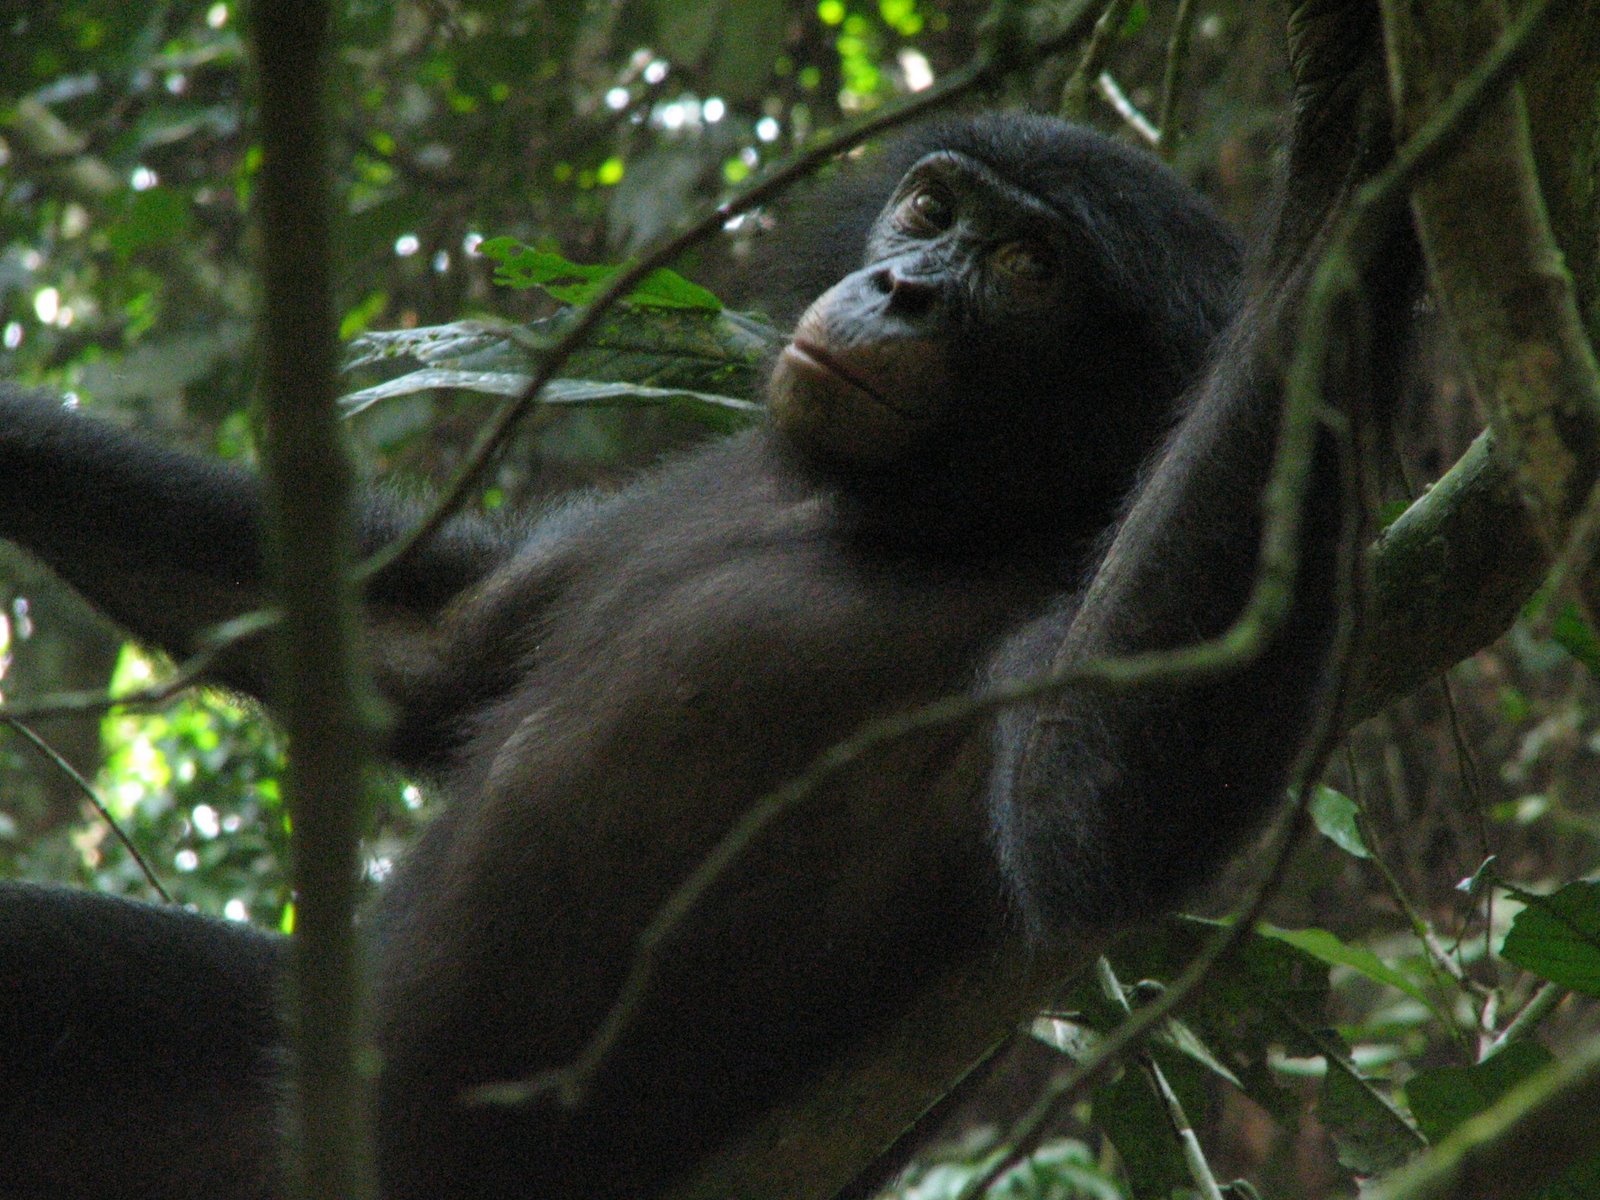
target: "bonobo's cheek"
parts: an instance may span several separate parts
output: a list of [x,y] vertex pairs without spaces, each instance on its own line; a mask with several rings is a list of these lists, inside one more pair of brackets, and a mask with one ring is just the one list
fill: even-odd
[[867,465],[902,461],[948,409],[951,385],[945,348],[930,339],[899,336],[872,338],[871,322],[864,321],[851,328],[840,325],[839,313],[830,306],[831,291],[808,310],[775,365],[768,389],[769,412],[776,428],[806,455],[841,465]]

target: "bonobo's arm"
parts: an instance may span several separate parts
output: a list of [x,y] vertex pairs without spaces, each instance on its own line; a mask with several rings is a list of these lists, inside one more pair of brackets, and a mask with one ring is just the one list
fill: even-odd
[[[0,535],[30,550],[127,630],[182,659],[197,649],[208,628],[263,606],[263,493],[259,478],[236,466],[165,448],[68,408],[49,395],[0,384]],[[461,592],[472,587],[503,561],[515,543],[482,521],[459,520],[373,581],[365,595],[369,618],[385,635],[374,638],[384,690],[405,716],[407,648]],[[364,555],[397,539],[415,516],[410,506],[381,491],[366,493],[357,513],[359,546]],[[255,637],[224,655],[211,674],[217,681],[259,697],[267,693],[265,638]]]
[[87,892],[7,883],[0,886],[0,1130],[0,1195],[10,1198],[216,1197],[220,1200],[261,1200],[277,1193],[271,1182],[277,1156],[275,1099],[282,1054],[275,990],[288,942],[245,925]]
[[[1161,683],[1119,695],[1087,688],[1002,718],[991,802],[1002,863],[1034,934],[1050,939],[1121,923],[1178,900],[1184,887],[1207,876],[1279,797],[1325,693],[1336,621],[1342,488],[1335,438],[1322,426],[1306,505],[1298,577],[1289,619],[1259,659],[1219,681],[1176,687]],[[1081,601],[1052,613],[1016,639],[1001,659],[1000,673],[1020,677],[1053,662],[1057,668],[1110,656],[1189,645],[1220,634],[1240,615],[1257,574],[1262,490],[1271,466],[1288,361],[1294,350],[1305,294],[1335,216],[1389,153],[1375,6],[1341,0],[1300,4],[1290,30],[1297,95],[1288,176],[1277,230],[1255,266],[1249,301],[1189,415],[1153,469]],[[1372,349],[1371,359],[1335,354],[1323,402],[1351,414],[1388,401],[1415,281],[1417,257],[1403,219],[1386,231],[1362,285],[1373,332],[1336,328],[1332,337]]]

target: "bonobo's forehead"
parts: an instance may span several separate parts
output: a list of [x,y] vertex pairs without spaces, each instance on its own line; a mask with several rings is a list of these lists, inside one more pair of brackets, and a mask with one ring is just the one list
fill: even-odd
[[925,155],[907,170],[885,208],[886,212],[893,209],[906,195],[920,187],[935,183],[950,192],[957,201],[968,207],[966,212],[995,212],[1009,225],[1026,222],[1052,229],[1060,224],[1064,214],[1048,201],[1005,177],[988,164],[958,150],[942,149]]
[[[984,253],[999,242],[1026,239],[1065,249],[1073,240],[1075,222],[1054,205],[993,169],[990,165],[958,150],[940,149],[922,155],[905,172],[869,231],[863,262],[870,264],[899,253],[911,244],[938,244],[947,253]],[[905,228],[900,212],[910,196],[931,190],[940,193],[950,210],[949,225],[932,236]]]
[[899,147],[906,163],[918,163],[931,153],[941,151],[958,155],[1068,219],[1104,213],[1135,225],[1148,224],[1151,212],[1195,214],[1204,223],[1215,221],[1208,204],[1184,184],[1152,154],[1051,116],[1013,113],[979,115],[933,122],[908,134]]

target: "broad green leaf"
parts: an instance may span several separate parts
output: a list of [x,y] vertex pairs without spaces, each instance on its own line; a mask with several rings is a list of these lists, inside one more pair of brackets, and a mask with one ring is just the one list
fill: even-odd
[[[785,337],[767,322],[742,314],[724,311],[654,309],[617,311],[605,317],[563,365],[562,376],[702,391],[751,399],[759,390],[763,363]],[[424,366],[453,370],[531,374],[574,322],[575,316],[570,312],[526,325],[467,320],[443,326],[366,333],[348,347],[346,370],[413,360]]]
[[1535,1074],[1554,1060],[1549,1051],[1532,1040],[1512,1044],[1483,1062],[1470,1066],[1452,1066],[1420,1071],[1405,1084],[1404,1093],[1409,1108],[1430,1142],[1436,1142],[1466,1120],[1485,1110],[1513,1087]]
[[[486,240],[479,251],[499,264],[494,277],[498,284],[518,289],[538,287],[557,300],[575,306],[589,303],[623,267],[619,266],[575,264],[556,252],[528,246],[509,237]],[[723,306],[713,293],[662,267],[650,273],[623,298],[623,303],[637,307],[719,310]]]
[[1163,1103],[1147,1073],[1130,1063],[1117,1079],[1095,1090],[1093,1097],[1093,1121],[1112,1142],[1125,1167],[1132,1200],[1167,1200],[1175,1188],[1184,1186],[1191,1181],[1181,1145]]
[[[544,404],[579,407],[651,407],[670,405],[717,415],[726,414],[736,416],[735,425],[753,419],[762,411],[759,405],[743,399],[677,389],[664,389],[601,381],[559,379],[547,384],[539,400]],[[509,397],[523,394],[532,376],[424,369],[340,398],[346,415],[354,415],[377,403],[394,397],[432,389],[456,389]]]
[[[1406,1084],[1405,1096],[1414,1115],[1432,1143],[1440,1141],[1463,1123],[1485,1111],[1518,1086],[1556,1060],[1550,1052],[1533,1041],[1516,1042],[1485,1061],[1471,1066],[1438,1068],[1420,1072]],[[1569,1169],[1555,1184],[1541,1194],[1543,1200],[1591,1200],[1600,1195],[1600,1156]]]
[[1385,1096],[1358,1074],[1344,1055],[1327,1054],[1328,1068],[1317,1105],[1317,1118],[1328,1129],[1338,1148],[1339,1162],[1359,1174],[1379,1174],[1398,1166],[1422,1148],[1423,1140]]
[[1348,967],[1375,981],[1397,989],[1426,1006],[1443,1024],[1450,1025],[1449,1017],[1440,1010],[1424,989],[1409,977],[1384,962],[1368,949],[1347,944],[1329,931],[1313,928],[1297,930],[1287,930],[1262,924],[1261,931],[1265,936],[1283,941],[1328,964]]
[[[1300,1113],[1300,1100],[1285,1087],[1271,1059],[1279,1046],[1300,1057],[1322,1052],[1302,1031],[1326,1024],[1327,966],[1288,944],[1251,933],[1237,950],[1214,965],[1204,985],[1184,1008],[1183,1024],[1208,1054],[1229,1071],[1247,1095],[1291,1129]],[[1150,981],[1163,985],[1175,978],[1224,926],[1196,918],[1174,918],[1122,939],[1107,952],[1118,978],[1129,984]],[[1091,978],[1069,992],[1058,1006],[1081,1026],[1104,1033],[1125,1019],[1119,1007],[1107,1001]]]
[[1243,1091],[1244,1086],[1235,1073],[1221,1060],[1195,1031],[1182,1021],[1170,1018],[1162,1027],[1161,1031],[1154,1040],[1186,1056]]
[[1371,853],[1364,841],[1359,826],[1359,809],[1351,798],[1329,786],[1318,786],[1310,800],[1310,811],[1319,832],[1352,856],[1361,859],[1371,859]]
[[[767,323],[729,311],[640,309],[609,314],[564,365],[561,377],[545,389],[547,402],[572,406],[672,405],[721,430],[746,424],[759,410],[749,398],[758,392],[763,362],[782,336]],[[549,347],[558,341],[574,320],[570,313],[526,326],[469,321],[421,329],[377,332],[360,336],[349,348],[347,367],[388,368],[410,361],[423,367],[345,396],[341,402],[349,414],[379,402],[433,388],[465,389],[502,397],[522,394]]]
[[696,309],[718,312],[722,307],[721,301],[711,292],[668,269],[662,268],[653,271],[644,278],[626,298],[626,303],[641,307]]
[[1500,949],[1503,956],[1518,966],[1562,986],[1593,996],[1600,996],[1600,883],[1583,881],[1568,884],[1552,895],[1542,896],[1513,888],[1513,894],[1527,906],[1513,921]]

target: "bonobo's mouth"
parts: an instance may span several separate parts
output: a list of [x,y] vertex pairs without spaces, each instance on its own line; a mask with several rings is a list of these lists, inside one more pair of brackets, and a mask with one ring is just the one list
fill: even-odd
[[782,357],[788,360],[789,368],[816,375],[823,375],[833,382],[842,383],[882,407],[902,416],[913,417],[917,415],[914,411],[892,402],[878,389],[842,362],[831,352],[817,343],[798,335],[782,350]]

